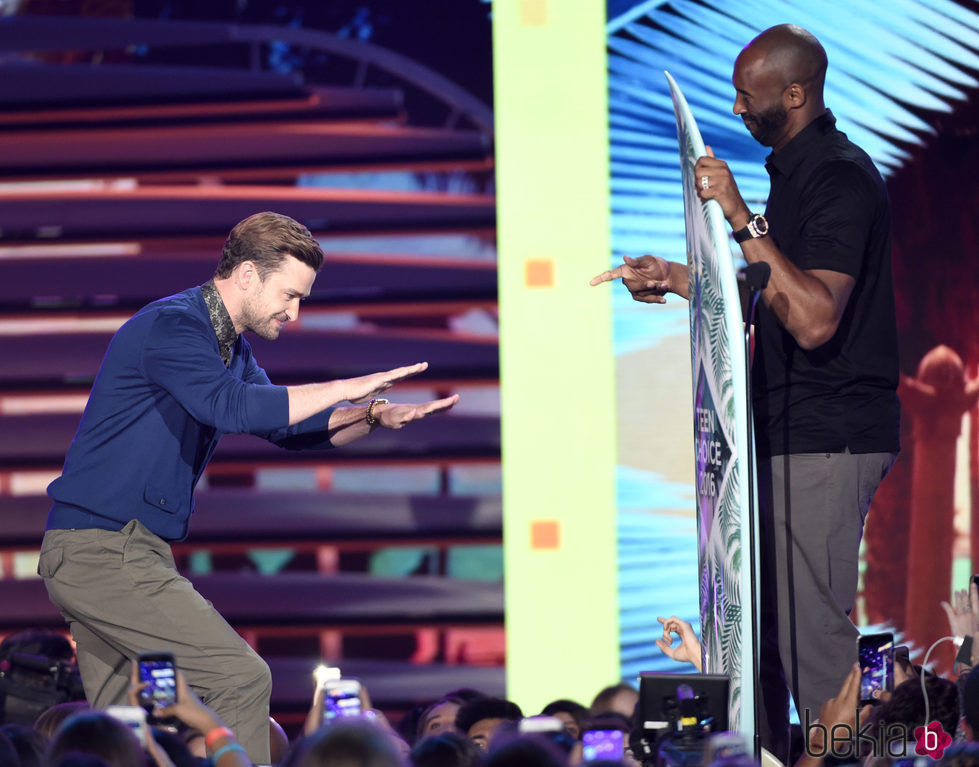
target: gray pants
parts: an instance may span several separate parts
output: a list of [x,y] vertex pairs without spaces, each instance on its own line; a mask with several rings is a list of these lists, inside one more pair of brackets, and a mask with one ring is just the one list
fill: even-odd
[[254,764],[269,764],[269,703],[272,679],[267,665],[176,569],[169,545],[134,520],[118,532],[95,529],[48,530],[43,539],[38,571],[44,579],[51,601],[62,611],[76,642],[79,668],[88,702],[97,708],[125,703],[133,659],[142,651],[171,651],[191,687],[232,729]]
[[835,697],[856,659],[856,639],[858,632],[848,616],[854,607],[858,578],[858,554],[865,520],[874,494],[896,457],[889,453],[853,454],[846,452],[779,456],[759,461],[758,473],[761,558],[761,703],[763,708],[760,725],[763,745],[787,764],[788,748],[787,691],[791,692],[802,723],[816,719],[825,700]]

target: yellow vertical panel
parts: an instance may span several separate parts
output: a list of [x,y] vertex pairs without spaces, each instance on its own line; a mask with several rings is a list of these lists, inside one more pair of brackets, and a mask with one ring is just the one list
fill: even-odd
[[[571,697],[587,703],[599,689],[620,679],[615,512],[615,409],[610,290],[589,288],[588,279],[606,268],[610,251],[605,2],[597,0],[497,0],[493,6],[498,222],[503,472],[508,695],[531,714],[556,697]],[[556,521],[557,545],[533,547],[539,520]]]

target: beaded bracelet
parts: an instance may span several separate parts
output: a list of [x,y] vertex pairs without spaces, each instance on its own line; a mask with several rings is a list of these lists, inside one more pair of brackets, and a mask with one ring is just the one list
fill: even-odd
[[245,754],[245,750],[239,743],[229,743],[216,751],[211,757],[212,763],[216,765],[221,757],[232,751],[239,751]]

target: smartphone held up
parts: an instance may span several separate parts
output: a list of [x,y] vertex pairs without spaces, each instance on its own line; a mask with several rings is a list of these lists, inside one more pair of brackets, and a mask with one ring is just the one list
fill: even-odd
[[316,670],[315,675],[318,687],[323,691],[323,721],[327,722],[343,717],[359,716],[363,714],[361,699],[362,685],[357,679],[341,677],[339,668],[321,667]]
[[137,661],[139,680],[144,686],[140,693],[140,701],[142,705],[151,711],[172,705],[177,701],[176,667],[173,654],[166,652],[140,653]]
[[861,671],[860,690],[860,705],[879,703],[884,692],[893,690],[894,645],[892,633],[864,634],[857,639],[858,658]]

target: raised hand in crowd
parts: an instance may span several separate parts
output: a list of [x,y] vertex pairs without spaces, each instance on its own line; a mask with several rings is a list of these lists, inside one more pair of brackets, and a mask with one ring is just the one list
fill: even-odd
[[[672,659],[681,662],[688,662],[694,665],[698,671],[702,671],[702,654],[700,642],[690,623],[674,616],[665,619],[661,617],[656,618],[663,626],[663,639],[656,639],[656,644],[662,652]],[[673,648],[674,634],[680,640],[680,644]]]
[[971,636],[979,632],[979,592],[975,583],[971,583],[968,590],[958,590],[953,593],[953,604],[943,601],[941,604],[947,615],[951,634],[962,637]]
[[[189,687],[182,672],[176,669],[177,691],[176,702],[169,706],[159,707],[152,712],[159,718],[174,717],[189,727],[203,733],[215,767],[253,767],[243,747],[239,745],[232,731],[228,729],[218,715],[198,698]],[[170,760],[149,733],[145,746],[158,767],[172,767]],[[134,660],[130,686],[127,693],[130,705],[139,705],[139,692],[147,685],[139,680],[138,665]]]

